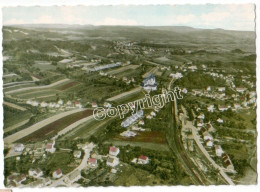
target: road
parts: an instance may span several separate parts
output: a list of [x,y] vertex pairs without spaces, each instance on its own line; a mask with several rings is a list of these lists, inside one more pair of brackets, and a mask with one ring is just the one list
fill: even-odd
[[85,150],[84,148],[84,153],[85,153],[83,158],[79,166],[77,167],[72,171],[63,176],[57,180],[53,180],[52,184],[48,187],[56,187],[60,185],[64,185],[65,183],[63,182],[66,177],[67,177],[72,173],[75,171],[80,171],[87,167],[88,160],[90,156],[91,151],[92,151],[95,146],[94,146],[91,142]]
[[[227,174],[224,172],[222,167],[221,167],[217,164],[215,162],[210,156],[209,154],[201,143],[199,139],[198,131],[197,131],[196,127],[194,127],[191,121],[186,121],[186,123],[185,124],[183,123],[184,126],[192,129],[192,134],[194,139],[196,143],[200,149],[201,151],[207,159],[213,166],[215,169],[219,170],[220,175],[224,178],[227,183],[231,185],[234,185],[233,181],[229,178]],[[184,111],[184,116],[183,121],[185,121],[184,119],[187,117],[187,113],[184,107],[182,107],[183,113]]]
[[65,112],[52,116],[37,123],[25,129],[24,129],[4,138],[4,143],[9,144],[10,144],[32,133],[53,122],[64,117],[72,114],[75,113],[85,110],[86,109],[80,108],[82,109],[77,109]]
[[37,89],[41,89],[50,88],[62,83],[69,81],[71,79],[64,79],[59,81],[58,81],[49,85],[39,86],[27,87],[18,89],[5,92],[5,94],[10,94],[19,92],[32,90]]

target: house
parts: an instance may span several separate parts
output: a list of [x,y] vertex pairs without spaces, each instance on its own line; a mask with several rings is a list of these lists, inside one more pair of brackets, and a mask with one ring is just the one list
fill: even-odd
[[75,102],[75,107],[82,108],[82,106],[80,102],[78,101]]
[[218,91],[220,92],[224,92],[225,91],[225,87],[218,87]]
[[116,157],[110,157],[112,156],[108,157],[107,161],[107,165],[113,167],[117,166],[119,163],[119,159]]
[[22,144],[15,144],[14,147],[14,151],[17,152],[22,152],[24,150],[25,146]]
[[230,170],[234,170],[234,167],[230,158],[225,152],[222,156],[222,158],[225,168]]
[[207,91],[211,91],[211,87],[209,85],[206,89]]
[[140,125],[144,125],[144,121],[142,120],[140,120],[138,124]]
[[228,106],[223,105],[219,105],[221,106],[218,106],[219,111],[223,111],[221,112],[228,110],[229,109]]
[[220,145],[215,145],[215,151],[217,156],[219,157],[223,156],[221,155],[225,153],[224,152],[222,149]]
[[209,139],[207,140],[206,141],[206,146],[208,147],[212,147],[213,145],[213,141]]
[[64,101],[60,99],[58,102],[59,105],[63,105],[64,102],[62,102]]
[[182,73],[177,72],[175,75],[175,73],[171,73],[170,76],[171,77],[177,79],[179,79],[183,77]]
[[52,153],[54,153],[56,150],[55,146],[54,148],[55,144],[55,140],[51,140],[51,141],[47,143],[46,147],[46,151]]
[[110,172],[115,174],[116,172],[117,174],[117,170],[113,168],[112,168]]
[[149,158],[147,156],[141,155],[138,159],[138,163],[141,164],[145,164],[149,163]]
[[28,172],[28,173],[30,177],[38,178],[42,176],[43,176],[43,172],[38,168],[30,168]]
[[207,107],[208,112],[214,112],[214,105],[209,105],[211,106]]
[[25,174],[22,174],[20,175],[16,173],[12,173],[14,174],[8,176],[7,179],[7,183],[11,185],[12,186],[16,187],[20,185],[21,185],[22,182],[26,181],[27,178]]
[[242,87],[238,87],[237,86],[236,91],[240,93],[244,93],[247,89]]
[[107,102],[105,102],[104,105],[104,107],[111,108],[112,106],[113,105]]
[[121,135],[121,136],[129,138],[130,137],[135,137],[136,135],[136,133],[132,131],[126,130],[128,131],[125,131],[119,134]]
[[148,119],[152,119],[152,116],[151,115],[147,115],[146,118]]
[[110,147],[109,154],[113,156],[117,156],[119,154],[120,150],[119,148],[112,146],[114,147]]
[[44,102],[41,102],[40,106],[43,107],[43,108],[48,106],[48,104],[47,103],[43,101]]
[[194,96],[199,95],[202,93],[202,90],[198,89],[192,89],[192,93]]
[[73,152],[73,156],[76,158],[80,158],[81,156],[81,151],[79,150],[77,150]]
[[213,137],[206,131],[203,133],[203,137],[204,141],[211,140],[213,140]]
[[145,90],[152,91],[157,90],[157,84],[155,76],[152,74],[150,76],[144,79],[142,85]]
[[200,119],[204,119],[205,117],[206,116],[202,113],[196,118]]
[[242,108],[240,104],[236,103],[234,105],[234,109],[237,109],[235,110],[240,109]]
[[97,167],[97,159],[95,158],[89,158],[88,160],[88,164],[89,166],[95,168],[93,167]]
[[71,182],[69,183],[73,183],[77,181],[81,178],[81,172],[78,170],[76,170],[72,172],[68,177],[69,181]]
[[31,105],[36,107],[40,104],[36,101],[33,101],[32,100]]
[[152,111],[150,114],[151,116],[155,117],[156,115],[156,113]]
[[93,102],[92,105],[93,109],[94,108],[98,107],[97,103],[95,102]]
[[73,105],[72,104],[72,102],[71,101],[67,101],[66,105],[69,106]]
[[59,170],[54,171],[52,175],[53,177],[53,178],[57,179],[61,177],[62,177],[63,174],[62,173],[61,169],[57,169]]
[[223,123],[224,122],[223,119],[219,118],[217,120],[218,123]]
[[189,91],[185,88],[183,88],[182,91],[184,94],[187,94],[188,92]]

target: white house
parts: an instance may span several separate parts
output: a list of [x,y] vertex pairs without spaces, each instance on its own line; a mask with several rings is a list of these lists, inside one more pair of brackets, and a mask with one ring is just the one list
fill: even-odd
[[80,102],[78,101],[75,102],[75,107],[82,108],[82,106]]
[[153,110],[150,114],[150,115],[155,117],[156,115],[156,114]]
[[28,172],[28,173],[30,177],[38,178],[42,176],[43,176],[43,174],[42,170],[41,170],[38,168],[30,168]]
[[207,107],[208,112],[214,112],[214,108],[215,110],[214,105],[209,105],[211,106]]
[[196,118],[200,119],[204,119],[205,117],[206,116],[202,113]]
[[131,137],[135,137],[136,135],[136,133],[132,131],[126,130],[128,131],[125,131],[119,134],[124,137],[129,137],[127,138]]
[[97,103],[95,102],[93,102],[92,105],[93,109],[94,108],[98,107]]
[[143,110],[140,110],[138,111],[134,114],[129,117],[121,123],[121,126],[125,128],[131,125],[140,118],[143,117],[144,113]]
[[79,150],[77,150],[73,152],[73,156],[76,158],[80,158],[81,156],[81,151]]
[[225,87],[218,87],[218,91],[220,92],[224,92],[225,91]]
[[62,102],[64,101],[60,99],[58,102],[59,105],[63,105],[64,102]]
[[217,120],[218,123],[223,123],[224,122],[223,119],[219,118]]
[[240,104],[236,103],[234,105],[234,109],[237,109],[235,110],[240,109],[242,108]]
[[207,141],[206,139],[206,146],[211,147],[213,146],[213,141],[208,139]]
[[111,108],[112,106],[113,105],[107,102],[105,102],[104,105],[104,107]]
[[140,120],[138,124],[140,125],[144,125],[144,121],[142,120]]
[[108,157],[107,161],[107,165],[113,167],[117,166],[119,163],[119,159],[116,157],[110,157],[112,156]]
[[221,155],[225,153],[224,152],[222,149],[220,145],[215,145],[215,151],[217,156],[219,157],[223,156]]
[[62,173],[61,169],[57,169],[59,170],[54,171],[52,175],[53,177],[53,178],[57,179],[61,177],[62,177],[63,174]]
[[25,146],[22,144],[16,144],[14,147],[14,151],[17,152],[22,152],[24,150]]
[[221,112],[228,110],[229,109],[228,106],[223,105],[219,105],[221,106],[218,106],[219,111],[223,111]]
[[49,105],[47,103],[43,101],[44,102],[41,102],[40,106],[43,107],[47,107]]
[[236,91],[240,93],[244,93],[247,89],[242,87],[238,87],[237,86]]
[[114,147],[110,147],[109,154],[113,156],[117,156],[119,154],[120,150],[119,148],[112,146]]
[[141,155],[138,159],[138,163],[141,164],[145,164],[149,163],[149,158],[147,156]]
[[171,72],[170,77],[177,79],[179,79],[183,77],[182,73],[176,72],[178,73],[172,73]]
[[213,140],[213,138],[206,130],[203,134],[203,138],[205,141],[209,140]]

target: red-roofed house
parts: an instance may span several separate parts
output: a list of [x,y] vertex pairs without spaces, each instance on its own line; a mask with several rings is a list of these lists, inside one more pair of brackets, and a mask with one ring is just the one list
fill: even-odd
[[138,163],[141,164],[147,164],[149,162],[149,158],[147,156],[141,155],[138,159]]
[[48,142],[46,146],[46,150],[47,152],[54,153],[56,150],[55,146],[54,148],[55,144],[55,140],[51,140],[53,141]]
[[97,167],[97,159],[95,158],[89,158],[88,161],[88,165],[92,167]]
[[114,147],[110,147],[109,154],[113,156],[117,156],[118,155],[120,151],[119,148],[112,146]]
[[62,177],[63,174],[62,173],[61,169],[57,169],[59,170],[54,171],[52,175],[54,179],[55,178],[56,179]]

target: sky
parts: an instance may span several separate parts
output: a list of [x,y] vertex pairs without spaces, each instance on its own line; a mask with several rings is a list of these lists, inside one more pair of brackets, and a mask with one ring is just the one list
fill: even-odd
[[39,6],[23,7],[7,7],[3,8],[3,25],[24,24],[79,24],[84,25],[88,24],[95,25],[131,25],[154,26],[188,26],[198,28],[208,28],[206,29],[219,28],[232,30],[255,31],[255,18],[254,5],[252,4],[205,4],[203,5],[128,5],[94,6],[57,6],[43,7]]

